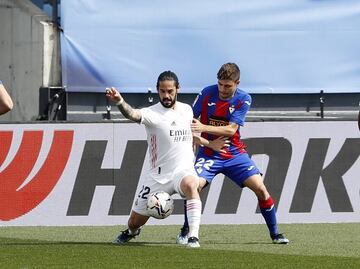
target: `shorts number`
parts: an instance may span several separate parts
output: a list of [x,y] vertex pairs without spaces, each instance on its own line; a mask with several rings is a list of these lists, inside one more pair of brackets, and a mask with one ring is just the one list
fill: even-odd
[[215,163],[214,162],[213,160],[206,160],[205,162],[205,158],[199,158],[195,165],[195,167],[203,167],[207,170],[210,170],[211,166]]
[[145,199],[149,198],[147,196],[150,192],[150,188],[146,186],[143,185],[141,190],[140,191],[138,195],[139,198]]

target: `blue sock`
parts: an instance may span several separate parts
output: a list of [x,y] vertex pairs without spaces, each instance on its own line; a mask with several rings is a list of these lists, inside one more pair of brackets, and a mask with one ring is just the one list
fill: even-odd
[[259,200],[259,205],[261,213],[264,218],[270,233],[270,235],[277,235],[278,233],[276,217],[276,212],[275,207],[273,201],[271,197],[270,197],[266,200]]

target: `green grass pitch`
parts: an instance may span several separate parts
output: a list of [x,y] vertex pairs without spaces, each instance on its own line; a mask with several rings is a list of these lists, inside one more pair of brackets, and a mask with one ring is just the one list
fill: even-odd
[[346,224],[287,224],[280,225],[280,229],[290,240],[290,245],[275,245],[270,242],[265,225],[202,225],[200,233],[201,249],[190,249],[175,244],[175,238],[181,226],[150,225],[143,228],[140,236],[125,246],[115,246],[110,243],[123,227],[105,226],[99,227],[0,227],[0,268],[148,268],[259,268],[263,269],[280,268],[360,268],[360,223],[348,223]]

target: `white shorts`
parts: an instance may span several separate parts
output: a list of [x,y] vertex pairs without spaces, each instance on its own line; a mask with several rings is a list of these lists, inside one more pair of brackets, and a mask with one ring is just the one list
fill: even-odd
[[143,183],[143,185],[140,190],[133,206],[132,210],[141,215],[145,216],[149,216],[146,209],[147,199],[150,194],[159,191],[165,191],[171,195],[175,193],[181,194],[179,195],[184,198],[184,194],[180,187],[182,179],[187,176],[193,176],[195,180],[200,181],[193,167],[187,169],[183,169],[174,172],[171,180],[166,183],[160,183],[155,179],[148,177]]

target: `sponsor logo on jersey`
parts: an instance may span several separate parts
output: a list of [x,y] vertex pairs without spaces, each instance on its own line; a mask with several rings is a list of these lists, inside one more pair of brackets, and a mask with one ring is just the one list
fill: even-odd
[[224,119],[210,118],[209,119],[209,125],[214,126],[226,126],[230,123],[228,121]]
[[176,130],[172,129],[170,131],[170,136],[178,136],[191,135],[192,133],[190,129],[180,129]]
[[170,132],[170,137],[174,137],[174,142],[180,142],[191,141],[192,137],[192,133],[190,129],[176,129],[178,130],[171,129]]
[[207,106],[215,106],[217,104],[213,102],[211,102],[207,104],[209,105]]
[[249,101],[245,101],[244,103],[250,106],[251,104],[251,102]]

